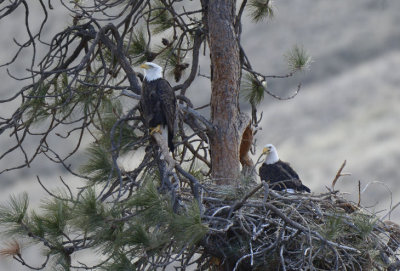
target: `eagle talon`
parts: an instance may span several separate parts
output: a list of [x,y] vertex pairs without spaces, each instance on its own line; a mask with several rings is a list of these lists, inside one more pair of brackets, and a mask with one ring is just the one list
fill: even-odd
[[161,131],[161,126],[159,125],[155,126],[157,127],[151,128],[150,129],[150,135],[152,135],[156,132],[161,133],[159,134],[163,133]]

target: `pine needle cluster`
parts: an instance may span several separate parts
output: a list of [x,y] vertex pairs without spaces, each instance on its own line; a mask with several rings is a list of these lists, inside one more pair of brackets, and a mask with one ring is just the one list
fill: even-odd
[[307,53],[303,47],[296,45],[295,45],[285,56],[288,62],[289,67],[291,72],[302,71],[307,70],[309,67],[311,63],[311,58]]
[[250,13],[250,18],[251,16],[252,20],[258,23],[268,18],[272,18],[274,15],[274,10],[272,4],[272,0],[250,0],[248,4],[248,8]]
[[160,1],[156,1],[156,5],[153,10],[151,17],[150,24],[153,26],[152,31],[153,34],[159,34],[167,30],[172,28],[174,23],[173,18],[171,14],[168,10],[165,9],[164,5]]
[[152,53],[150,52],[150,48],[148,48],[149,44],[144,29],[140,28],[134,32],[131,39],[129,43],[126,43],[127,46],[129,51],[128,51],[131,56],[135,59],[134,61],[134,65],[138,65],[148,61],[151,61]]
[[[150,175],[145,177],[144,184],[134,196],[116,205],[99,201],[97,193],[93,188],[89,188],[75,198],[71,198],[66,191],[58,193],[55,198],[45,201],[38,212],[27,212],[28,197],[25,193],[19,197],[11,197],[8,203],[0,206],[0,222],[2,226],[7,226],[9,234],[15,237],[22,238],[27,235],[31,237],[34,244],[43,244],[47,248],[44,252],[46,257],[50,257],[54,268],[63,268],[67,270],[71,263],[70,255],[82,247],[91,247],[110,259],[101,266],[106,270],[116,270],[122,266],[127,266],[136,270],[144,270],[157,263],[149,261],[149,257],[155,257],[160,263],[185,250],[190,250],[207,234],[208,228],[202,221],[198,204],[194,202],[188,202],[179,208],[179,212],[174,211],[169,195],[160,194],[154,183],[155,177]],[[4,255],[15,255],[16,245],[9,245],[0,252]],[[68,248],[64,246],[65,237],[74,239],[74,245]]]
[[251,104],[256,106],[260,104],[263,100],[264,99],[265,89],[263,83],[267,81],[259,81],[259,79],[254,75],[249,73],[245,73],[242,78],[242,81],[240,90],[245,100],[249,102]]
[[131,126],[126,122],[118,122],[123,114],[122,105],[118,99],[105,100],[101,105],[100,108],[102,115],[95,118],[94,122],[99,129],[97,131],[97,140],[91,144],[86,150],[88,158],[87,162],[80,167],[80,172],[89,177],[93,184],[113,180],[117,177],[117,170],[114,163],[112,149],[122,154],[135,148],[131,144],[137,140],[137,137]]

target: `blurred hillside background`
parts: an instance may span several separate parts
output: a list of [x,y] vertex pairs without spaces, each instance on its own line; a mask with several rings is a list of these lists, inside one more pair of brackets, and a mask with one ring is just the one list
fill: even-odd
[[[383,217],[400,199],[400,6],[400,0],[354,0],[350,1],[281,0],[274,2],[275,18],[258,24],[246,20],[243,27],[242,42],[255,69],[264,74],[275,75],[287,74],[288,70],[284,56],[295,44],[303,46],[313,59],[309,71],[288,79],[276,79],[268,81],[268,90],[280,96],[290,96],[295,90],[298,83],[302,81],[302,90],[293,100],[280,101],[266,95],[259,110],[265,112],[256,137],[258,147],[255,161],[264,144],[273,143],[277,148],[282,160],[290,162],[305,183],[315,192],[325,192],[343,161],[348,160],[344,172],[352,174],[340,179],[335,188],[348,193],[347,197],[358,201],[358,181],[361,180],[361,203]],[[27,191],[33,204],[38,204],[45,193],[36,181],[36,174],[50,187],[60,186],[58,179],[61,174],[73,185],[79,183],[70,177],[59,167],[46,160],[37,160],[30,168],[0,174],[0,199],[3,204],[10,194],[16,194]],[[18,14],[0,22],[0,64],[9,61],[15,49],[12,40],[15,36],[18,41],[24,31],[23,10]],[[49,36],[72,22],[72,18],[54,1],[55,10],[50,15],[51,24],[47,25]],[[198,78],[191,91],[191,96],[196,105],[202,105],[209,102],[209,82],[204,78]],[[0,95],[3,100],[23,85],[8,77],[5,69],[0,70]],[[26,270],[7,259],[0,258],[0,270]],[[28,63],[20,61],[13,68],[14,75],[23,76]],[[18,157],[11,157],[0,161],[1,170],[15,164]],[[0,106],[1,116],[12,114],[12,104]],[[400,208],[393,210],[391,219],[400,223]],[[5,132],[0,139],[2,148],[9,146],[8,136]],[[201,67],[202,73],[207,74],[209,65],[204,61]],[[35,259],[39,265],[41,259]],[[65,144],[66,152],[69,146]]]

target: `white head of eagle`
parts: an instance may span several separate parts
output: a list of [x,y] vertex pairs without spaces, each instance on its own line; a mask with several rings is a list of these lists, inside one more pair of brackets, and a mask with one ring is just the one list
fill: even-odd
[[276,149],[274,145],[270,144],[266,144],[264,147],[263,151],[264,152],[262,153],[267,155],[265,161],[266,164],[273,164],[279,161],[279,157]]
[[174,91],[167,80],[162,77],[162,68],[156,64],[151,62],[147,62],[139,66],[144,69],[145,75],[142,85],[141,100],[140,100],[142,115],[145,123],[150,130],[150,134],[157,132],[161,133],[168,141],[169,150],[173,152],[174,148],[173,139],[175,132],[176,104],[176,99]]
[[143,68],[145,76],[145,79],[150,82],[151,81],[156,80],[160,78],[162,78],[162,67],[154,63],[150,62],[147,62],[143,64],[139,67]]
[[310,192],[309,188],[303,185],[297,173],[293,170],[289,164],[280,160],[275,146],[271,144],[266,144],[263,149],[263,154],[266,154],[266,158],[263,164],[259,169],[259,174],[260,178],[264,181],[269,182],[271,188],[280,191],[284,190],[288,192],[294,193],[294,191],[303,191]]

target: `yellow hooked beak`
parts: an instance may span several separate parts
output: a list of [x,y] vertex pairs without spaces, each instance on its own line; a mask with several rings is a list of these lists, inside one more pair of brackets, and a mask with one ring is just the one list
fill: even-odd
[[270,150],[269,148],[263,148],[263,152],[261,153],[266,154],[267,154],[271,151]]
[[143,64],[139,66],[141,67],[139,68],[148,69],[150,68],[150,66],[146,64]]

